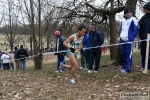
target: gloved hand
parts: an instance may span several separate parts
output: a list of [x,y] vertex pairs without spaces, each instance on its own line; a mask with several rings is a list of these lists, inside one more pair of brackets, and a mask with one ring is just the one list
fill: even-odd
[[74,48],[70,48],[70,50],[73,54],[75,50]]
[[83,53],[83,48],[80,49],[81,53]]

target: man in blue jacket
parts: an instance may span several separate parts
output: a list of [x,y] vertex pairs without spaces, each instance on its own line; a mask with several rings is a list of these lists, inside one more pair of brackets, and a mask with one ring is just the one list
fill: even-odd
[[127,43],[125,42],[129,42],[134,41],[134,40],[138,33],[138,24],[137,20],[133,17],[130,15],[132,14],[129,8],[126,8],[124,11],[124,16],[121,22],[121,28],[120,26],[121,30],[120,37],[120,42],[122,43],[126,43],[126,44],[121,45],[122,52],[123,62],[123,67],[120,71],[123,73],[127,73],[131,71],[132,61],[132,45],[134,44],[130,43]]
[[56,69],[55,73],[56,72],[60,72],[58,71],[63,72],[64,70],[63,66],[60,70],[60,67],[59,69],[61,61],[64,65],[65,63],[65,58],[66,52],[60,52],[65,50],[66,50],[66,49],[63,44],[63,42],[66,40],[61,36],[60,31],[56,30],[54,33],[56,37],[56,43],[55,52],[58,52],[54,54],[57,55],[58,61]]
[[89,67],[90,62],[89,64],[90,60],[90,45],[89,34],[86,32],[84,36],[83,42],[82,43],[84,47],[84,56],[86,60],[86,68],[84,69],[88,69]]
[[[140,28],[139,29],[139,36],[141,40],[147,39],[147,34],[150,33],[150,2],[146,3],[143,7],[144,10],[143,10],[145,14],[140,20],[139,23]],[[141,55],[142,59],[141,58],[142,64],[142,69],[139,70],[142,71],[143,71],[145,66],[145,62],[146,50],[146,41],[144,41],[140,43],[141,49],[140,47],[141,51]],[[149,55],[148,64],[148,68],[150,71],[150,52]]]
[[95,64],[94,73],[97,73],[99,68],[101,55],[102,51],[101,47],[99,47],[103,44],[104,40],[104,37],[102,32],[96,29],[95,25],[93,24],[92,23],[89,27],[90,33],[89,32],[90,45],[91,49],[90,50],[90,63],[88,73],[92,73],[93,65],[95,61]]

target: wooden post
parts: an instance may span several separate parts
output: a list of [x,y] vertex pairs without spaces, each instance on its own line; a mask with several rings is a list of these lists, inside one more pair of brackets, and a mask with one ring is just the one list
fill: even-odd
[[[147,74],[148,74],[148,64],[149,52],[149,40],[147,40],[146,51],[145,66],[145,67],[143,71],[142,72],[142,73]],[[150,39],[150,33],[147,34],[147,39]]]

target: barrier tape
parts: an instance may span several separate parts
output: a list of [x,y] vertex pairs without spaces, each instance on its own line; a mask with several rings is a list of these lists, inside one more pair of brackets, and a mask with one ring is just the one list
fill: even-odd
[[[121,45],[125,44],[138,43],[145,41],[146,41],[150,40],[150,37],[149,39],[141,40],[134,41],[121,43],[113,44],[111,44],[99,46],[86,48],[83,48],[83,50],[95,48],[99,48],[102,47],[100,48],[104,47],[108,47]],[[38,53],[38,55],[41,54],[52,54],[65,52],[68,50],[62,50],[64,51],[60,51],[54,52],[56,51],[52,52],[40,53]]]
[[[138,43],[145,41],[146,41],[150,40],[150,38],[147,39],[141,40],[140,40],[128,42],[120,43],[115,44],[111,44],[99,46],[86,48],[83,48],[83,50],[95,48],[99,48],[102,47],[100,48],[104,47],[108,47],[121,45],[125,44]],[[68,50],[62,50],[64,51],[59,51],[55,52],[57,51],[51,52],[39,53],[36,55],[31,56],[18,59],[13,59],[15,60],[19,60],[28,58],[32,57],[33,58],[39,55],[44,54],[42,55],[52,54],[65,52]]]

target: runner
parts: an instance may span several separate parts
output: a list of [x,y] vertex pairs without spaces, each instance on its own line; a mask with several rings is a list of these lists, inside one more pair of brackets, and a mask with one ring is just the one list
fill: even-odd
[[[86,31],[86,28],[84,26],[80,26],[78,29],[78,32],[72,35],[67,39],[65,39],[67,40],[63,42],[65,43],[63,43],[66,48],[68,48],[67,55],[68,56],[70,61],[70,65],[66,65],[62,63],[61,62],[61,66],[67,68],[71,70],[71,73],[69,81],[70,83],[74,84],[76,83],[74,79],[74,77],[78,67],[77,56],[77,54],[80,48],[82,52],[83,49],[80,47],[82,47],[81,45],[83,37]],[[69,44],[70,42],[70,46]]]

